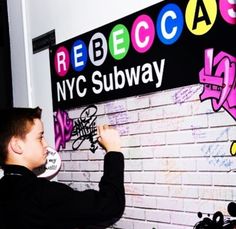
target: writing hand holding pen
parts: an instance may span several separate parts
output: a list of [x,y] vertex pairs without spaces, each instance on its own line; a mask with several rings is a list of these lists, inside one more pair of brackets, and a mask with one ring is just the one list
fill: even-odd
[[107,151],[105,152],[114,151],[121,152],[121,142],[119,132],[115,129],[114,128],[107,125],[99,125],[97,128],[98,138],[98,142],[101,146],[102,147]]

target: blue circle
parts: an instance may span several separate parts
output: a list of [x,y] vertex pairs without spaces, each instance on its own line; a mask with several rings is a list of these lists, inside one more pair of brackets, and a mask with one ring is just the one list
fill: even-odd
[[[156,27],[157,35],[161,42],[167,45],[170,45],[176,42],[179,38],[182,33],[184,24],[184,20],[182,12],[180,8],[175,4],[170,3],[163,7],[158,16],[156,23]],[[165,28],[164,26],[165,31],[162,30],[161,22],[165,16]],[[171,36],[171,32],[172,34],[173,32],[174,36]],[[171,37],[167,37],[166,35],[170,35]]]
[[78,72],[83,70],[85,67],[87,63],[88,56],[87,47],[85,43],[81,40],[78,40],[74,42],[71,49],[71,63],[74,70]]

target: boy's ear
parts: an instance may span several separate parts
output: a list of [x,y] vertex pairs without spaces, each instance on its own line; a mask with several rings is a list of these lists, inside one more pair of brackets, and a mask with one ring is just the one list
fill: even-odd
[[15,153],[20,154],[22,153],[22,148],[20,142],[21,140],[17,137],[12,137],[9,143],[10,150]]

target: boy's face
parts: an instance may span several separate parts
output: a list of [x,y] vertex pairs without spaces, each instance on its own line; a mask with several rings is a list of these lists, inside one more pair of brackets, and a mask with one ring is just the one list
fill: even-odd
[[46,162],[47,152],[47,148],[48,146],[44,138],[44,130],[42,121],[39,119],[34,119],[34,123],[28,133],[25,137],[21,142],[22,155],[24,159],[25,165],[25,166],[31,170],[32,170],[41,166],[45,164]]

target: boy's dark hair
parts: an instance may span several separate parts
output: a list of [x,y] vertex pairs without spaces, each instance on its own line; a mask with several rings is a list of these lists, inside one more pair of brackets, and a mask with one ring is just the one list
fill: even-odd
[[35,108],[12,108],[1,110],[0,111],[0,165],[4,165],[7,158],[8,151],[7,148],[9,142],[12,137],[15,136],[24,139],[26,134],[28,133],[31,128],[32,124],[34,123],[34,119],[41,119],[41,112],[42,112],[41,108],[37,107]]

